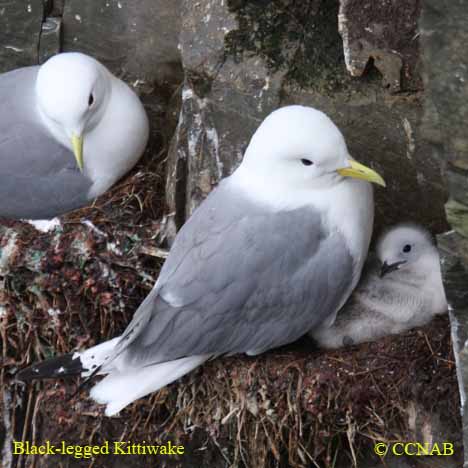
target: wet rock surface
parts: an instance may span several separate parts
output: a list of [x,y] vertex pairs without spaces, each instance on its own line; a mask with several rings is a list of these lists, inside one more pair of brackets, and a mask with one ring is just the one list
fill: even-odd
[[468,387],[468,226],[468,140],[466,129],[466,120],[468,116],[468,58],[464,49],[468,39],[468,23],[465,16],[465,6],[459,2],[427,0],[424,5],[421,21],[421,40],[424,52],[425,70],[424,78],[427,91],[426,121],[434,124],[424,130],[431,135],[432,153],[443,162],[449,195],[449,199],[445,206],[447,219],[454,230],[438,237],[442,258],[442,266],[443,278],[450,309],[453,343],[459,381],[464,430],[465,466],[468,462],[468,416],[466,404],[466,394]]
[[178,46],[180,0],[167,1],[163,0],[132,0],[128,1],[112,0],[101,2],[74,0],[31,0],[20,4],[16,2],[0,2],[0,72],[8,71],[22,66],[35,65],[44,61],[54,53],[61,51],[79,51],[92,55],[110,68],[113,73],[129,80],[140,80],[158,85],[173,86],[182,80],[182,73]]
[[341,0],[338,21],[340,33],[343,39],[344,56],[347,69],[353,76],[361,76],[365,73],[371,60],[382,75],[382,85],[388,88],[390,92],[395,93],[405,89],[421,89],[421,78],[419,74],[420,63],[418,33],[415,27],[420,13],[420,0],[406,0],[396,3],[383,0],[376,1],[370,0]]
[[4,1],[0,1],[0,73],[20,67],[38,63],[38,47],[42,24],[45,11],[45,3],[41,0],[31,0],[20,5],[16,2]]
[[39,45],[39,63],[42,64],[54,55],[60,52],[62,28],[62,20],[58,17],[47,17],[42,24]]
[[179,28],[179,0],[168,1],[164,0],[108,0],[104,2],[97,2],[77,0],[66,0],[63,15],[64,28],[63,51],[76,50],[88,53],[104,63],[117,75],[123,75],[129,79],[174,83],[181,80],[180,57],[177,47]]

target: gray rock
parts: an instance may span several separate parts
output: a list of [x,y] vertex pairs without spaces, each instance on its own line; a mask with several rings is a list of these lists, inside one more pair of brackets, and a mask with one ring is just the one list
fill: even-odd
[[61,44],[61,40],[62,20],[58,17],[48,17],[42,24],[39,46],[39,63],[43,63],[56,54],[60,52]]
[[38,46],[41,30],[41,26],[44,15],[44,4],[42,0],[30,0],[27,2],[0,2],[0,73],[24,66],[33,65],[38,63]]
[[177,48],[179,27],[179,0],[168,1],[164,0],[109,0],[102,2],[75,0],[67,0],[65,4],[63,16],[64,27],[63,44],[63,51],[81,51],[91,55],[104,63],[117,75],[124,75],[129,79],[136,79],[163,82],[181,82],[180,55]]
[[452,342],[456,365],[460,393],[461,411],[463,422],[463,442],[465,449],[465,467],[468,460],[467,448],[468,444],[468,417],[467,413],[468,367],[468,269],[464,259],[468,250],[468,240],[453,231],[437,237],[441,256],[441,269],[448,302],[451,327]]
[[182,29],[180,37],[182,58],[185,74],[185,81],[182,93],[182,106],[177,129],[169,153],[168,162],[167,201],[173,216],[169,231],[172,237],[180,226],[222,177],[229,175],[238,165],[251,135],[264,117],[279,105],[284,70],[273,72],[269,70],[266,61],[260,57],[248,56],[239,64],[233,56],[226,56],[225,44],[227,36],[239,27],[235,14],[229,11],[227,3],[221,0],[196,2],[184,1],[182,7]]
[[51,0],[52,5],[50,11],[48,12],[48,16],[56,17],[60,17],[63,15],[64,7],[65,0]]
[[[443,280],[450,309],[453,343],[460,389],[464,434],[465,456],[465,465],[468,464],[468,413],[466,409],[466,393],[468,389],[468,348],[466,347],[468,335],[468,199],[468,135],[466,131],[466,124],[468,116],[468,57],[465,50],[468,39],[468,24],[466,20],[466,5],[462,2],[455,2],[448,0],[427,0],[423,6],[421,21],[421,41],[425,66],[424,81],[427,92],[426,121],[437,123],[423,128],[430,135],[433,154],[443,162],[450,197],[445,207],[448,221],[454,230],[439,237]],[[433,131],[437,124],[439,131]]]
[[396,4],[385,0],[341,0],[338,20],[339,30],[343,40],[344,54],[346,66],[352,76],[363,76],[370,59],[383,76],[383,85],[393,92],[397,92],[402,89],[420,87],[420,78],[417,72],[419,61],[419,45],[415,28],[420,12],[419,0],[406,0],[400,1]]
[[449,170],[455,169],[468,172],[468,138],[463,124],[468,118],[467,84],[468,74],[468,58],[466,54],[465,45],[468,40],[468,27],[464,15],[465,9],[463,4],[448,0],[434,1],[430,0],[424,8],[421,24],[421,41],[424,49],[425,69],[425,83],[428,93],[428,99],[433,102],[431,109],[437,111],[438,116],[432,118],[438,122],[441,129],[439,147],[434,147],[441,159],[447,159],[449,163]]

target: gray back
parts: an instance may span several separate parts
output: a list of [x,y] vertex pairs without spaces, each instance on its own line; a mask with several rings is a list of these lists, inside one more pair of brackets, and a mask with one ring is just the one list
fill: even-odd
[[157,362],[178,358],[183,356],[209,353],[215,355],[256,350],[262,351],[294,341],[335,312],[348,294],[356,272],[354,263],[341,235],[336,232],[329,232],[323,225],[320,214],[310,207],[286,212],[273,213],[255,206],[233,190],[227,180],[215,190],[192,216],[180,231],[154,289],[139,308],[120,342],[119,353],[124,351],[127,361],[143,363]]

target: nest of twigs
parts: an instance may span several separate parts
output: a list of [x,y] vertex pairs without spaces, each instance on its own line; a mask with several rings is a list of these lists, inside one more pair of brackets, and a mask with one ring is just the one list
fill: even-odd
[[[123,440],[153,443],[169,440],[186,445],[184,456],[158,458],[158,466],[325,467],[358,465],[371,454],[374,441],[406,441],[437,432],[438,415],[444,415],[444,438],[457,442],[460,425],[458,392],[447,317],[441,317],[425,328],[374,343],[331,352],[315,351],[310,343],[304,342],[254,358],[239,356],[214,360],[171,386],[131,405],[114,418],[105,418],[102,409],[88,398],[86,388],[75,395],[80,379],[24,385],[13,382],[16,370],[37,360],[91,346],[121,333],[138,306],[154,284],[165,253],[161,246],[162,221],[164,210],[164,159],[166,144],[159,141],[150,148],[133,172],[92,206],[64,217],[60,227],[49,233],[40,233],[28,224],[13,222],[0,223],[2,246],[12,237],[16,248],[0,277],[1,354],[0,376],[3,393],[3,428],[0,433],[6,446],[3,462],[12,455],[8,448],[12,439],[57,443],[62,440],[81,445]],[[10,461],[20,466],[154,466],[155,457],[139,455],[122,458],[102,456],[91,459],[19,456]]]

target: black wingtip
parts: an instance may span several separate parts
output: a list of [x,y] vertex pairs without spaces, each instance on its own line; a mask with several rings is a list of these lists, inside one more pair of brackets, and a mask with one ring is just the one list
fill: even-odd
[[26,382],[37,379],[60,378],[80,374],[83,370],[80,358],[78,357],[73,358],[75,353],[69,353],[40,362],[19,371],[17,373],[15,377],[18,381]]

